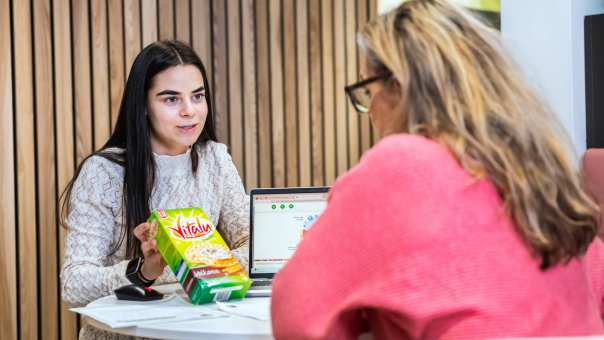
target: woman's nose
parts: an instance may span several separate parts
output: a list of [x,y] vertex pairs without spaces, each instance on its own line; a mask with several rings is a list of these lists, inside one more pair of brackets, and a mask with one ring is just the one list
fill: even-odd
[[183,102],[183,106],[180,112],[181,116],[190,116],[194,115],[194,106],[191,100],[186,100]]

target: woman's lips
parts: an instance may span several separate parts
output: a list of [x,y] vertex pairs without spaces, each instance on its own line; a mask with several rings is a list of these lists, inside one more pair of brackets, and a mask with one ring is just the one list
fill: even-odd
[[192,125],[187,125],[177,126],[179,130],[180,130],[184,132],[189,132],[194,130],[198,125],[199,124],[190,124]]

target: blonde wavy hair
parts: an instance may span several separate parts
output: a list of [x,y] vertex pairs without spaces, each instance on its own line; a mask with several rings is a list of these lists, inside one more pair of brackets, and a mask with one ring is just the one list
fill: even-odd
[[493,182],[504,201],[507,213],[514,220],[517,230],[533,253],[541,258],[541,268],[545,269],[562,261],[566,262],[584,253],[596,234],[599,208],[583,190],[578,172],[574,167],[567,139],[551,110],[522,77],[517,67],[505,53],[498,32],[484,25],[468,11],[446,0],[409,0],[393,10],[370,21],[359,35],[359,42],[365,53],[369,69],[378,74],[390,71],[394,80],[400,84],[401,101],[394,131],[421,135],[445,144],[465,169],[476,178],[487,176]]

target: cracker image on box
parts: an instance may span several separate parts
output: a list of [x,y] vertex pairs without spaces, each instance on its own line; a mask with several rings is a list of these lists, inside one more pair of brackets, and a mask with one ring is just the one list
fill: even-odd
[[158,250],[167,264],[173,272],[189,297],[191,302],[195,304],[201,304],[216,301],[224,301],[234,298],[243,298],[249,288],[251,281],[239,262],[234,256],[226,243],[207,216],[200,208],[182,208],[178,209],[155,209],[147,222],[157,221],[157,232],[156,237]]

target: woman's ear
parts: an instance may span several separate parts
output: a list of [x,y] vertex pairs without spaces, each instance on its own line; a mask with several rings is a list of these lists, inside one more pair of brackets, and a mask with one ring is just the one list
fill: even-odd
[[392,77],[391,77],[385,81],[385,89],[390,99],[396,101],[401,98],[401,89],[402,87],[400,83],[396,78]]
[[388,86],[393,90],[400,93],[401,87],[400,83],[399,82],[395,77],[391,76],[388,80]]

